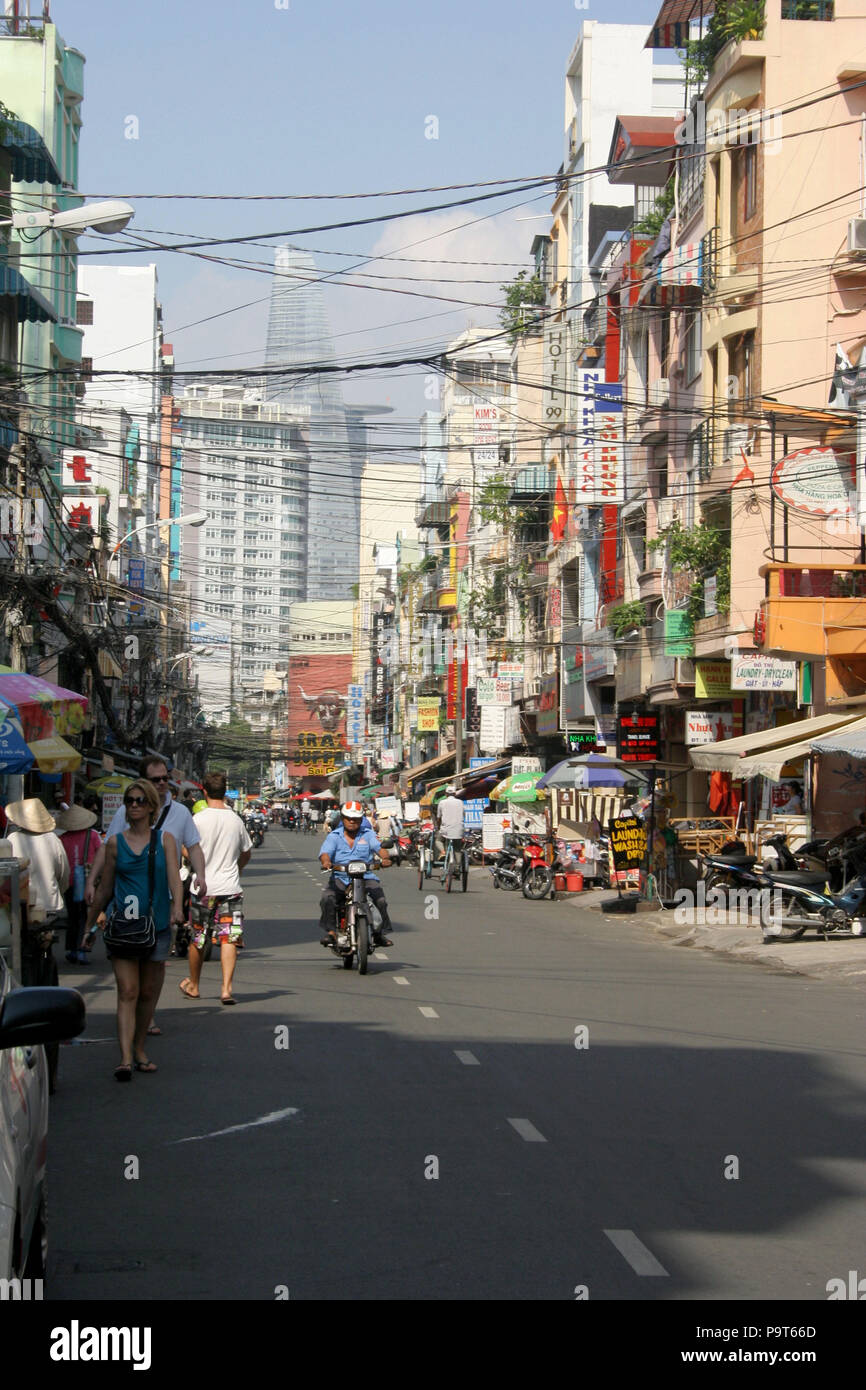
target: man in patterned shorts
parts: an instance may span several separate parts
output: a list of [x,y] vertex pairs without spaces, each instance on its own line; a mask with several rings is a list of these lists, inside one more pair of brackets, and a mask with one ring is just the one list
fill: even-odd
[[222,986],[221,1003],[233,1006],[232,981],[238,952],[243,946],[243,896],[240,884],[240,873],[250,860],[252,844],[243,822],[225,803],[226,779],[223,773],[208,773],[203,780],[207,807],[193,817],[200,836],[207,874],[208,897],[191,899],[191,924],[193,933],[189,951],[189,976],[180,983],[181,992],[188,998],[199,998],[199,982],[208,931],[212,929],[215,941],[221,948]]

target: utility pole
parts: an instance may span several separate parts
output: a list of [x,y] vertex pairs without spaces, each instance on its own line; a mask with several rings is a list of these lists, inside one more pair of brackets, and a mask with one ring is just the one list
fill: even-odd
[[455,631],[456,644],[455,649],[456,691],[455,698],[455,732],[456,736],[455,747],[455,773],[461,773],[463,766],[463,713],[462,662],[461,658],[462,636],[459,625]]

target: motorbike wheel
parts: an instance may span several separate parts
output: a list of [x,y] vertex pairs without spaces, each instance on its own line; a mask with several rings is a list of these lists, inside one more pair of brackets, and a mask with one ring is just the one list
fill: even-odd
[[508,871],[506,876],[498,875],[499,881],[499,886],[506,891],[516,891],[519,886],[519,879],[515,871]]
[[709,874],[705,880],[705,894],[718,893],[722,895],[726,902],[729,891],[737,885],[737,881],[721,871],[714,871]]
[[[793,894],[782,889],[775,889],[770,895],[771,900],[769,903],[762,899],[761,910],[761,922],[765,940],[775,939],[792,941],[800,938],[806,930],[806,925],[784,926],[784,917],[804,914],[802,906]],[[781,913],[774,912],[775,902],[781,900]],[[776,922],[769,920],[775,916]]]
[[548,866],[536,865],[529,869],[524,878],[522,885],[522,890],[524,897],[530,900],[542,900],[552,888],[552,879],[551,872]]
[[418,887],[419,891],[423,891],[424,883],[424,863],[423,858],[419,861],[418,872]]
[[357,942],[358,970],[361,975],[365,975],[367,971],[369,944],[369,925],[366,913],[359,911],[356,915],[355,923]]

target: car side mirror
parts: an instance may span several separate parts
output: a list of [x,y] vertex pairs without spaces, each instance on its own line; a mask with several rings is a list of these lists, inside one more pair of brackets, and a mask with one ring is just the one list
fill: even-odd
[[69,1039],[81,1033],[86,1025],[86,1013],[84,1000],[78,991],[70,988],[41,986],[15,989],[6,998],[0,1010],[0,1050],[18,1046],[30,1046]]

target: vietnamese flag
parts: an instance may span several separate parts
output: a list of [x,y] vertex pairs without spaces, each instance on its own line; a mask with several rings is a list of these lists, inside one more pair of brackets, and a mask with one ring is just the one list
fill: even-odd
[[557,478],[550,529],[550,540],[552,545],[557,545],[562,542],[565,532],[568,514],[567,499],[561,473],[557,469]]

